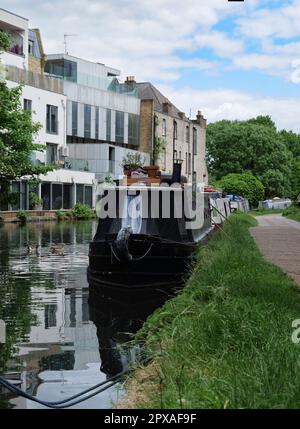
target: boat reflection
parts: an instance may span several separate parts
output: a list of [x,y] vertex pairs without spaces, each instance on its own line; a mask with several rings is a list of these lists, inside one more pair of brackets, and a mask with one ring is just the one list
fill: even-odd
[[142,328],[144,322],[155,310],[164,304],[169,296],[159,294],[139,301],[133,296],[125,301],[119,301],[100,294],[97,288],[90,286],[89,297],[89,305],[90,319],[96,327],[101,361],[101,371],[105,373],[108,378],[119,373],[127,371],[130,366],[145,360],[145,352],[142,344],[132,340],[135,333]]

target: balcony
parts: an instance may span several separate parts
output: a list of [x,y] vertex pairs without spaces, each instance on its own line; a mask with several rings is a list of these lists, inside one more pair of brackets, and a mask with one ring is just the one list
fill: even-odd
[[27,85],[49,91],[57,93],[63,94],[63,83],[61,79],[51,78],[41,74],[28,71],[12,66],[6,66],[6,79],[12,81],[19,83],[23,82]]

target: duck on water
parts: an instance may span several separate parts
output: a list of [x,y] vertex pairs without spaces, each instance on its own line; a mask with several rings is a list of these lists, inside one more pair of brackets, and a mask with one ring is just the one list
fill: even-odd
[[123,291],[132,291],[144,294],[158,290],[164,293],[181,283],[192,260],[192,256],[197,246],[206,241],[214,229],[211,219],[211,193],[205,192],[203,186],[195,184],[188,184],[185,177],[181,176],[181,163],[174,163],[173,176],[163,176],[159,174],[154,178],[145,177],[133,178],[124,177],[116,186],[102,187],[97,206],[97,213],[100,218],[96,234],[90,245],[89,257],[88,280],[91,286],[108,290],[112,294],[118,294]]

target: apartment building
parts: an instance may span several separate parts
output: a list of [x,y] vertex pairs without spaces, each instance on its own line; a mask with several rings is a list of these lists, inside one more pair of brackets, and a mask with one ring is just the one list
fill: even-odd
[[31,185],[26,178],[12,182],[12,190],[20,195],[19,201],[15,205],[2,207],[1,210],[33,209],[30,199],[31,193],[36,193],[42,200],[42,209],[47,210],[55,210],[72,208],[76,202],[82,202],[94,206],[95,175],[90,172],[81,172],[64,169],[65,159],[68,154],[68,148],[66,142],[66,118],[67,98],[64,93],[64,88],[60,79],[51,79],[43,74],[45,56],[39,30],[30,30],[28,20],[8,11],[0,9],[0,30],[8,33],[12,39],[12,43],[8,51],[1,54],[0,59],[5,68],[5,77],[8,87],[14,87],[24,81],[24,86],[22,94],[22,101],[24,109],[31,112],[33,120],[41,124],[41,128],[35,137],[35,143],[45,145],[45,151],[32,153],[32,158],[35,163],[43,165],[49,163],[57,165],[59,168],[53,172],[40,176],[42,183],[38,185]]
[[155,86],[148,82],[144,83],[136,83],[133,77],[128,77],[126,81],[126,86],[136,90],[141,101],[140,128],[141,150],[153,154],[153,161],[160,166],[160,169],[167,174],[172,174],[174,161],[178,161],[182,163],[182,172],[190,182],[203,182],[207,185],[208,176],[205,157],[206,145],[206,121],[200,111],[198,113],[195,119],[190,119],[163,95]]
[[[140,101],[136,89],[119,83],[118,78],[120,71],[99,63],[92,62],[65,54],[47,55],[45,62],[45,76],[60,78],[63,85],[63,90],[67,97],[67,143],[69,150],[69,155],[66,159],[65,167],[94,172],[97,180],[102,181],[109,176],[116,180],[123,171],[121,166],[122,158],[129,152],[140,150]],[[151,162],[149,153],[142,153],[146,162]]]

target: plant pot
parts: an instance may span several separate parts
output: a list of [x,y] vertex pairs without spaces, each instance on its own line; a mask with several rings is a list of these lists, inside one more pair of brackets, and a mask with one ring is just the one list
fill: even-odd
[[157,175],[159,168],[158,166],[146,166],[142,168],[147,172],[149,178],[155,178]]

